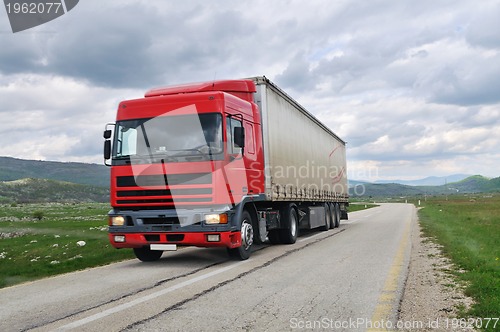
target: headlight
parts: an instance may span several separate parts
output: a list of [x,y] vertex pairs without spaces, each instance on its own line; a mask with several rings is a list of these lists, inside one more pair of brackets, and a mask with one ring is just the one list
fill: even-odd
[[125,223],[125,218],[122,216],[110,216],[109,219],[109,226],[123,226]]
[[227,214],[223,213],[224,214],[211,214],[205,215],[205,223],[208,224],[227,224],[228,220]]

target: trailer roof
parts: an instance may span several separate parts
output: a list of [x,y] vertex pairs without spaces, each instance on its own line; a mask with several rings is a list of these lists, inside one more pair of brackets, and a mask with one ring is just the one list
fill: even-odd
[[340,141],[345,145],[347,143],[342,139],[323,123],[319,119],[306,109],[294,99],[290,96],[273,82],[264,76],[259,76],[255,77],[248,78],[254,81],[256,85],[264,84],[270,88],[276,93],[282,96],[282,98],[286,99],[298,109],[306,116],[324,130],[334,137]]

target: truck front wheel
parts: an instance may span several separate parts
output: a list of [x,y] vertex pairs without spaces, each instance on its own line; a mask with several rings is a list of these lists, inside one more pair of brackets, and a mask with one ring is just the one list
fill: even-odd
[[241,232],[241,246],[236,248],[232,248],[228,249],[229,255],[236,258],[241,260],[245,260],[249,258],[251,253],[252,246],[254,241],[254,232],[252,220],[250,215],[247,211],[243,211],[242,215]]
[[150,262],[159,260],[163,253],[163,251],[160,251],[152,250],[148,247],[144,247],[140,248],[134,248],[134,253],[138,259],[144,262]]

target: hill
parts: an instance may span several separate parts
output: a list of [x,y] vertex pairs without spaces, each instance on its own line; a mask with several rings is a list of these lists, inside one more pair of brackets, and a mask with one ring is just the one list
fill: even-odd
[[10,181],[29,178],[38,179],[47,179],[102,187],[109,188],[109,168],[103,165],[69,162],[38,161],[32,160],[25,160],[8,157],[0,157],[0,181]]
[[500,177],[491,179],[478,175],[474,175],[460,181],[439,186],[413,186],[394,183],[379,184],[377,183],[357,183],[349,189],[350,195],[353,197],[399,197],[406,196],[429,195],[438,195],[462,193],[496,192],[500,192]]
[[24,179],[4,182],[0,182],[0,203],[29,203],[52,202],[109,202],[109,193],[107,188],[106,188],[45,179],[28,178]]
[[374,182],[376,183],[394,183],[412,186],[435,186],[444,185],[448,183],[458,182],[463,180],[471,176],[471,174],[454,174],[454,175],[438,177],[436,176],[432,176],[421,179],[415,180],[380,180]]

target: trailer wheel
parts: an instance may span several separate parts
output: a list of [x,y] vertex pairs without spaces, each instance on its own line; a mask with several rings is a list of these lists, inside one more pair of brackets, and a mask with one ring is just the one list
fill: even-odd
[[285,244],[292,244],[296,242],[298,234],[298,221],[297,212],[293,205],[289,205],[286,209],[284,215],[284,219],[286,223],[286,228],[280,230],[280,237],[281,241]]
[[335,215],[335,227],[339,227],[340,225],[340,219],[341,217],[340,208],[339,204],[335,204],[335,209],[334,207]]
[[330,229],[331,221],[331,215],[330,206],[328,203],[324,203],[325,216],[324,221],[325,221],[325,225],[321,227],[322,232],[323,231],[327,231]]
[[230,256],[241,260],[245,260],[249,258],[251,253],[252,246],[254,241],[254,232],[252,220],[250,215],[247,211],[243,211],[242,216],[241,231],[240,229],[241,235],[241,246],[236,248],[229,248],[227,249]]
[[335,218],[336,213],[335,206],[337,206],[333,203],[328,203],[330,210],[330,228],[332,229],[336,227],[336,216]]
[[150,262],[159,260],[163,253],[163,251],[152,250],[148,247],[144,247],[140,248],[134,248],[133,250],[136,257],[140,260],[144,262]]

